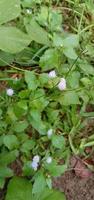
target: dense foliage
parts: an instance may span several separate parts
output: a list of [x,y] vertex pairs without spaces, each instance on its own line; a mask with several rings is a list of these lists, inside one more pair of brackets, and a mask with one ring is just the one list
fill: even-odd
[[[89,137],[84,137],[82,131],[87,124],[89,119],[94,118],[94,112],[86,112],[87,105],[94,106],[94,43],[93,45],[94,39],[94,7],[93,0],[87,0],[83,1],[77,0],[72,1],[68,0],[63,1],[57,0],[0,0],[0,65],[2,70],[0,72],[0,80],[3,85],[0,90],[0,187],[3,188],[5,183],[6,178],[12,177],[16,175],[21,176],[20,178],[15,177],[10,180],[8,187],[8,192],[5,199],[8,200],[25,200],[29,199],[44,200],[48,200],[50,195],[51,200],[64,199],[63,194],[56,191],[52,191],[52,177],[60,176],[62,174],[68,169],[69,162],[69,158],[71,154],[86,156],[85,149],[87,147],[92,147],[94,144],[94,136],[92,132]],[[59,162],[63,160],[63,164]],[[23,176],[28,178],[21,178]],[[17,174],[17,169],[19,173]]]

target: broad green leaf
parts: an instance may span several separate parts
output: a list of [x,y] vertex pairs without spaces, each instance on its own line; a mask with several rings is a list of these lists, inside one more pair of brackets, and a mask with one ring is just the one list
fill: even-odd
[[46,181],[44,176],[42,172],[39,172],[36,177],[35,180],[32,190],[33,195],[34,194],[38,193],[39,195],[42,191],[43,193],[44,188],[45,190],[46,185]]
[[1,178],[5,178],[13,176],[13,171],[9,168],[5,166],[0,166],[0,176]]
[[70,48],[71,47],[78,47],[79,43],[79,39],[78,35],[72,34],[71,34],[63,40],[63,43],[64,47]]
[[85,64],[79,64],[80,69],[85,73],[83,74],[89,75],[87,74],[94,75],[94,67],[91,65],[87,63],[83,63]]
[[[31,161],[26,161],[28,162],[25,162],[22,169],[23,171],[23,175],[26,176],[32,176],[34,173],[34,171],[31,166]],[[27,156],[28,156],[28,155],[27,154]]]
[[74,104],[75,106],[75,104],[79,104],[80,103],[79,98],[77,92],[73,91],[67,91],[63,94],[65,95],[62,95],[59,99],[59,101],[61,104],[66,106]]
[[0,49],[6,52],[13,53],[11,54],[16,53],[22,51],[24,48],[28,46],[31,41],[27,34],[26,34],[20,30],[15,27],[9,27],[1,26],[0,29]]
[[[15,102],[14,109],[14,113],[17,118],[21,118],[23,116],[27,114],[28,110],[28,108],[26,100],[22,100],[18,101],[16,104]],[[17,120],[16,119],[16,121],[17,121]]]
[[32,71],[26,71],[25,74],[25,80],[28,86],[28,89],[33,90],[33,91],[36,90],[37,86],[38,88],[38,81],[34,72]]
[[63,51],[64,54],[67,58],[75,60],[77,57],[77,55],[75,51],[72,47],[69,46],[69,47],[64,48]]
[[47,131],[46,124],[42,119],[41,121],[41,113],[39,112],[35,109],[31,110],[29,119],[31,124],[33,128],[37,130],[40,134],[41,135],[45,135]]
[[13,129],[15,132],[19,133],[24,131],[28,126],[28,122],[24,120],[25,121],[20,121],[15,123]]
[[14,177],[14,178],[10,180],[8,185],[7,192],[5,199],[6,200],[32,200],[32,186],[28,179],[18,177]]
[[22,100],[17,103],[18,107],[24,110],[25,111],[29,110],[28,109],[27,102],[26,100]]
[[50,174],[55,177],[62,175],[66,170],[67,168],[66,164],[62,165],[58,165],[55,161],[51,161],[53,162],[49,164],[45,164],[45,169],[47,169]]
[[32,1],[30,0],[25,0],[21,2],[23,7],[30,8],[32,5]]
[[21,12],[20,5],[20,0],[0,0],[0,24],[2,24],[14,19],[20,15],[20,10]]
[[33,40],[38,43],[42,44],[46,44],[49,45],[48,33],[33,19],[29,22],[31,23],[27,22],[26,18],[25,20],[25,26],[28,33],[31,39],[32,40]]
[[60,56],[57,50],[53,49],[49,49],[47,50],[46,50],[44,54],[40,59],[40,66],[42,69],[42,71],[46,71],[54,68],[58,68],[59,64],[59,58]]
[[47,82],[48,84],[49,77],[47,73],[42,73],[41,75],[40,73],[39,79],[41,86],[46,86]]
[[47,6],[41,6],[40,11],[40,12],[37,17],[38,18],[36,18],[39,23],[40,24],[44,26],[47,26],[48,24],[48,20],[47,22],[49,9]]
[[32,140],[29,139],[23,143],[21,147],[21,151],[23,152],[27,152],[26,153],[34,148],[35,144],[35,141],[31,139]]
[[63,136],[57,135],[53,135],[52,140],[52,145],[57,148],[60,149],[64,149],[65,147],[65,140]]
[[78,71],[74,71],[71,73],[70,74],[68,77],[68,82],[72,89],[73,88],[78,88],[79,87],[80,73]]
[[63,192],[58,191],[54,190],[53,190],[52,194],[50,194],[45,198],[42,200],[66,200],[66,198]]
[[[29,98],[29,95],[30,93],[28,89],[24,89],[26,90],[21,90],[19,93],[19,97],[22,99]],[[26,104],[27,105],[26,101],[20,101],[24,103],[20,103],[22,108],[25,107],[26,110],[27,108]],[[25,105],[24,106],[24,104],[25,104]],[[22,107],[22,105],[23,105],[23,106]]]
[[0,51],[0,66],[5,66],[13,62],[14,58],[14,55],[6,52]]
[[52,32],[57,31],[61,31],[62,29],[62,15],[60,11],[56,10],[53,8],[51,9],[50,7],[49,12],[49,28],[51,31]]
[[92,83],[90,79],[86,77],[83,77],[83,79],[82,77],[80,81],[83,83],[84,86],[89,86],[91,84],[92,86]]
[[29,106],[30,104],[31,109],[38,109],[36,110],[42,112],[45,108],[45,106],[46,108],[49,102],[46,97],[45,93],[43,89],[37,89],[36,92],[31,94],[31,100]]
[[4,165],[2,166],[7,165],[8,165],[14,161],[15,161],[18,156],[19,156],[19,152],[16,150],[14,150],[10,152],[4,152],[0,154],[0,165]]
[[64,193],[53,189],[44,188],[46,189],[41,193],[39,198],[37,199],[35,195],[34,200],[66,200]]
[[[46,197],[50,196],[53,192],[53,190],[48,188],[49,187],[45,187],[45,188],[40,194],[36,194],[33,196],[33,200],[45,200]],[[48,199],[50,200],[50,198]]]
[[10,149],[10,150],[18,147],[19,145],[19,143],[17,137],[14,135],[7,135],[4,137],[4,141],[3,141],[5,146],[9,149]]
[[10,120],[10,121],[14,122],[18,119],[17,118],[15,114],[12,106],[10,105],[8,108],[7,113]]
[[53,36],[53,45],[56,47],[62,47],[63,45],[63,39],[62,35],[61,35],[54,33]]

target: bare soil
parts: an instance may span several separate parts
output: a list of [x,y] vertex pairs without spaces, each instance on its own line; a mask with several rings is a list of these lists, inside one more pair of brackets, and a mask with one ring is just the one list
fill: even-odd
[[83,178],[76,176],[74,172],[72,171],[68,171],[70,172],[67,172],[62,176],[58,178],[55,179],[53,184],[55,188],[59,189],[59,190],[64,192],[66,196],[67,200],[94,200],[94,174],[91,174],[93,175],[87,178]]

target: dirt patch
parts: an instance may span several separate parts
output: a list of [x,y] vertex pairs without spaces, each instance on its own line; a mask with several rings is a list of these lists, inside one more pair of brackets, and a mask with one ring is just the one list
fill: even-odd
[[55,179],[53,184],[55,188],[59,189],[59,190],[64,192],[66,196],[67,200],[94,200],[94,174],[92,174],[92,176],[87,178],[83,178],[77,177],[73,171],[68,171],[70,172],[67,172],[62,176],[58,178]]

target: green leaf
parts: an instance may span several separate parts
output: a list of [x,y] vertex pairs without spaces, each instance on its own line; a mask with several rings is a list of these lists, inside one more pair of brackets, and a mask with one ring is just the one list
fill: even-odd
[[13,53],[11,54],[16,53],[22,51],[24,48],[28,46],[31,41],[29,37],[26,34],[15,27],[7,27],[1,26],[0,29],[0,49],[6,52]]
[[28,33],[31,39],[32,40],[33,40],[38,43],[43,44],[47,44],[48,47],[49,43],[48,34],[34,19],[33,18],[30,22],[30,24],[27,20],[26,18],[25,21],[25,26]]
[[53,45],[56,47],[62,47],[63,45],[63,39],[62,35],[61,35],[54,33],[53,36]]
[[[29,98],[29,95],[30,93],[28,89],[24,89],[26,90],[21,90],[19,93],[19,97],[22,99]],[[25,108],[23,107],[28,108],[26,107],[28,106],[24,105],[23,104],[23,103],[21,104],[22,106],[20,107]],[[26,101],[22,101],[20,102],[25,102],[24,103],[25,104],[27,104]]]
[[42,112],[45,108],[45,106],[46,108],[49,102],[46,98],[46,97],[45,93],[43,89],[37,89],[36,92],[31,94],[31,98],[30,105],[31,109],[38,109],[36,110]]
[[60,56],[57,50],[53,49],[49,49],[47,50],[46,50],[44,54],[40,59],[40,66],[42,69],[42,71],[46,71],[54,68],[58,68],[59,62],[59,56]]
[[59,99],[59,101],[61,104],[66,106],[74,104],[75,106],[75,104],[79,104],[80,103],[79,98],[77,92],[73,91],[67,91],[63,94],[65,95],[62,95]]
[[8,108],[7,113],[10,120],[10,121],[14,122],[18,119],[17,118],[15,114],[12,106],[10,105]]
[[10,150],[18,147],[19,145],[19,143],[17,137],[14,135],[7,135],[4,137],[4,141],[3,141],[5,146],[9,149],[10,149]]
[[30,122],[33,128],[37,130],[40,134],[41,135],[45,135],[47,131],[46,124],[42,119],[41,121],[41,113],[36,110],[37,109],[32,109],[30,113]]
[[60,11],[59,10],[55,10],[54,8],[51,9],[50,7],[49,12],[49,21],[48,19],[49,24],[49,28],[51,32],[57,31],[55,32],[59,31],[62,31],[62,15]]
[[72,48],[77,47],[78,47],[79,43],[79,39],[78,35],[72,34],[71,34],[63,40],[63,43],[64,47],[71,48],[69,47],[74,47]]
[[7,178],[13,176],[13,171],[9,168],[5,166],[0,166],[0,177],[3,178]]
[[94,67],[91,65],[87,63],[83,63],[85,64],[79,64],[80,69],[85,73],[83,74],[89,75],[87,74],[93,75],[94,73]]
[[32,200],[32,186],[31,184],[27,179],[18,177],[15,177],[9,181],[7,192],[5,199],[6,200]]
[[[53,192],[53,190],[52,190],[47,187],[39,194],[41,195],[38,194],[37,196],[37,194],[33,196],[34,199],[32,200],[45,200],[46,197],[50,196]],[[50,198],[49,197],[49,199],[50,199]]]
[[63,51],[64,54],[67,58],[75,60],[78,56],[77,55],[75,51],[72,47],[69,46],[69,47],[64,48]]
[[56,110],[52,108],[47,108],[47,116],[50,123],[54,123],[58,120],[57,119],[59,120],[59,110]]
[[2,166],[7,165],[8,165],[14,161],[15,161],[18,156],[19,156],[19,152],[16,150],[14,150],[10,152],[4,152],[0,154],[0,165],[4,165]]
[[0,176],[0,189],[3,189],[5,182],[5,178],[1,178]]
[[66,198],[63,192],[58,191],[54,190],[53,190],[52,194],[49,195],[45,198],[42,200],[66,200]]
[[42,172],[39,172],[35,178],[35,181],[33,186],[32,193],[34,194],[38,193],[39,195],[42,191],[43,193],[43,191],[46,186],[46,181],[44,176]]
[[32,71],[26,71],[25,74],[25,80],[28,86],[28,89],[33,90],[33,91],[36,90],[37,86],[38,88],[38,81],[34,72]]
[[40,73],[39,79],[41,86],[46,86],[47,82],[48,84],[49,78],[49,77],[47,73],[42,73],[41,75]]
[[24,131],[28,126],[28,122],[24,120],[25,121],[20,121],[15,123],[13,129],[15,132],[20,133]]
[[71,88],[78,88],[79,87],[80,73],[78,71],[74,71],[71,73],[70,74],[68,77],[68,82]]
[[0,0],[0,25],[14,19],[20,15],[20,10],[21,12],[20,5],[20,0]]
[[13,62],[14,58],[14,55],[6,52],[0,51],[0,66],[5,66]]
[[65,140],[63,136],[57,135],[53,135],[52,140],[52,145],[57,148],[60,149],[64,149],[65,147]]
[[21,151],[25,153],[26,153],[34,148],[35,144],[35,141],[31,139],[32,140],[29,139],[23,143],[21,147]]
[[22,171],[23,169],[23,175],[26,176],[32,176],[34,173],[33,169],[31,167],[31,161],[27,161],[26,163],[25,161]]
[[[17,118],[23,117],[22,116],[27,114],[28,109],[27,102],[26,100],[20,100],[22,101],[17,101],[19,102],[15,103],[14,108],[14,113]],[[16,119],[16,121],[17,121],[17,120]]]
[[40,24],[44,26],[47,26],[48,24],[48,20],[47,22],[49,9],[47,6],[42,6],[41,4],[40,12],[37,17],[38,18],[36,18],[39,23]]
[[49,171],[48,172],[53,176],[56,177],[61,175],[65,172],[67,168],[66,164],[62,165],[58,165],[55,161],[51,161],[53,162],[49,164],[45,164],[45,169]]
[[17,103],[18,107],[24,110],[25,111],[29,110],[28,109],[27,102],[26,100],[22,100]]

